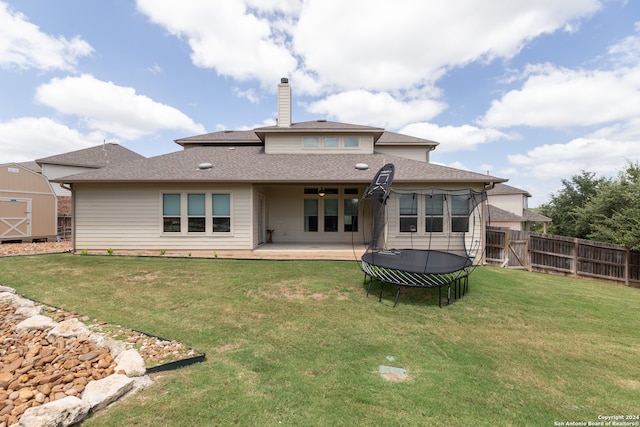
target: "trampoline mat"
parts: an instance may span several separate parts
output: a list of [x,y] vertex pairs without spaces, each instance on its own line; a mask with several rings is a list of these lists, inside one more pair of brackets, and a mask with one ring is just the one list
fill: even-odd
[[472,260],[467,257],[447,252],[431,250],[401,249],[393,249],[382,251],[365,253],[362,257],[362,261],[370,265],[407,272],[425,274],[446,274],[465,269],[466,268],[472,266]]

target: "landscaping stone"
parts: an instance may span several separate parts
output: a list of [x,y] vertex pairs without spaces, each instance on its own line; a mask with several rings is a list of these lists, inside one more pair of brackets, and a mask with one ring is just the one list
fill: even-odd
[[144,375],[146,371],[144,360],[136,350],[128,349],[119,354],[115,359],[117,363],[115,370],[116,373],[122,373],[129,377],[138,377]]
[[19,421],[18,426],[25,427],[59,427],[69,426],[79,422],[86,418],[90,409],[90,405],[77,397],[71,396],[39,406],[27,409]]
[[[66,426],[78,423],[91,413],[104,407],[136,389],[150,385],[152,379],[135,380],[129,377],[145,374],[144,359],[133,349],[123,351],[123,347],[91,333],[85,325],[74,318],[66,318],[59,322],[42,314],[42,308],[19,296],[10,288],[0,286],[0,427]],[[112,354],[110,347],[116,350],[118,354]],[[116,373],[117,366],[122,373]]]
[[134,380],[125,375],[119,374],[115,374],[100,380],[90,382],[87,386],[83,394],[83,401],[89,405],[92,411],[97,411],[116,401],[133,389],[134,384]]

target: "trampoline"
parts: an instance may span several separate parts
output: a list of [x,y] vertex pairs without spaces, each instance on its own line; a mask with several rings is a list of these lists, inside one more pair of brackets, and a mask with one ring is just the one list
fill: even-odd
[[[361,266],[364,273],[368,297],[374,280],[381,283],[379,300],[382,300],[383,285],[386,283],[398,286],[393,306],[397,305],[402,287],[438,288],[439,307],[442,307],[442,288],[446,288],[447,304],[451,303],[452,297],[457,300],[468,292],[468,278],[475,266],[475,261],[482,245],[482,239],[467,236],[467,230],[481,230],[481,215],[479,205],[486,200],[486,193],[467,188],[463,189],[393,189],[391,185],[395,171],[393,164],[387,164],[378,173],[363,195],[363,200],[370,201],[373,214],[373,227],[371,240],[367,250],[361,257]],[[397,195],[401,219],[403,212],[416,213],[415,223],[405,223],[410,239],[417,231],[417,204],[425,206],[423,213],[424,220],[422,226],[425,232],[420,235],[421,248],[387,249],[385,239],[387,228],[385,211],[388,200],[392,193]],[[446,239],[445,248],[431,249],[433,232],[438,233],[440,244]],[[449,230],[445,230],[444,222],[448,224]],[[442,207],[454,206],[449,210]]]

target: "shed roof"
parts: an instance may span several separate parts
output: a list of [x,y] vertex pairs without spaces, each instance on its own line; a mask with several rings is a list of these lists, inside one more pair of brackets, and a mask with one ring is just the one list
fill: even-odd
[[107,143],[97,146],[42,158],[35,161],[38,165],[47,164],[69,166],[75,166],[91,168],[100,168],[134,160],[143,158],[145,157],[118,144],[112,143]]
[[[379,153],[367,154],[305,154],[266,154],[263,147],[255,146],[240,146],[230,147],[214,146],[198,146],[176,152],[113,166],[55,179],[55,182],[73,183],[88,182],[235,182],[290,183],[294,182],[349,183],[366,183],[371,181],[378,170],[387,163],[394,163],[396,167],[395,182],[472,183],[493,183],[507,181],[505,179],[424,162]],[[359,170],[354,166],[360,163],[365,163],[370,167],[366,170]],[[198,166],[204,163],[211,163],[211,168],[201,170]]]

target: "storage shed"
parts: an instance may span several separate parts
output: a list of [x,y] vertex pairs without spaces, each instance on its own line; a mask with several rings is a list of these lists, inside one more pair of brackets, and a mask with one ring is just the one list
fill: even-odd
[[57,236],[56,216],[57,212],[57,198],[51,185],[46,177],[15,163],[0,165],[0,242],[16,242],[55,241]]

